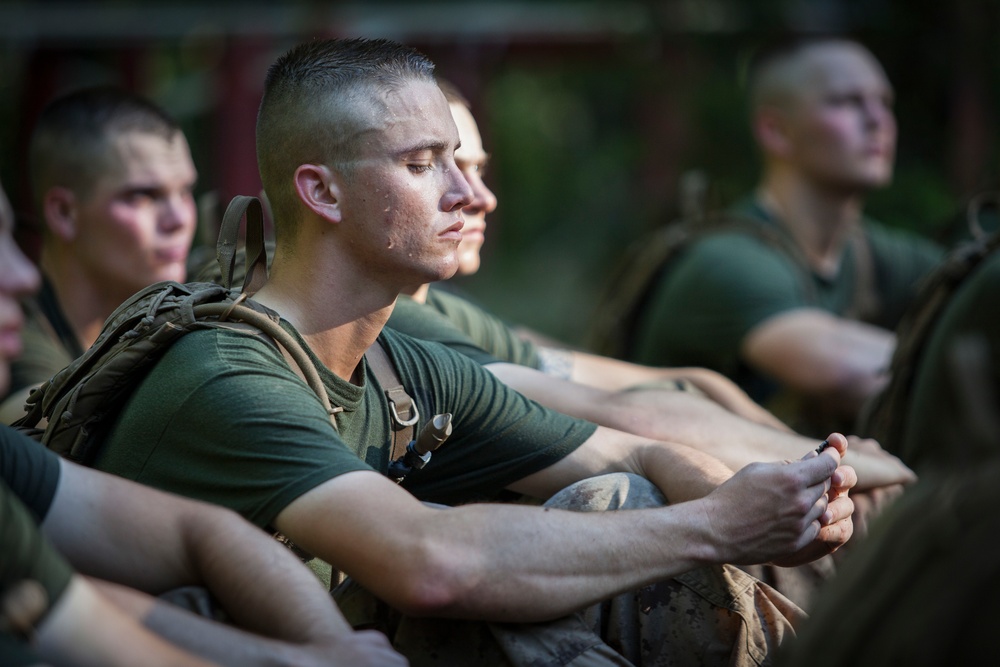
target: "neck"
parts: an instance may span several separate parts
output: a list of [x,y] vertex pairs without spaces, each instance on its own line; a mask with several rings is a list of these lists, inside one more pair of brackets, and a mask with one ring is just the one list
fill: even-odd
[[340,378],[351,381],[365,352],[374,342],[391,314],[399,289],[381,283],[352,262],[349,257],[319,243],[309,244],[299,243],[295,250],[294,261],[280,251],[276,254],[268,283],[254,296],[255,300],[271,308],[292,324],[324,365]]
[[795,173],[776,169],[771,170],[757,191],[758,200],[763,207],[785,225],[815,270],[821,274],[835,275],[839,268],[849,232],[860,223],[863,207],[863,196],[860,192],[821,187],[800,177]]
[[415,301],[422,304],[426,302],[429,290],[430,283],[426,283],[414,288],[403,289],[401,293],[407,295]]
[[95,283],[87,271],[68,255],[49,248],[43,248],[40,265],[51,284],[63,313],[82,349],[86,350],[95,342],[106,320],[122,302],[132,296],[133,292],[126,289],[114,290]]

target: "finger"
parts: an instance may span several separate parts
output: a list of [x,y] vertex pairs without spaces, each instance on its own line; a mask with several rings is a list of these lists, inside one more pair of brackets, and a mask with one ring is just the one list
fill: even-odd
[[836,450],[841,457],[847,452],[849,445],[847,437],[837,432],[835,432],[830,434],[824,442],[827,446],[823,448],[825,451],[829,449]]
[[822,454],[818,455],[812,450],[798,461],[788,464],[795,467],[796,472],[802,475],[802,479],[807,486],[815,485],[825,480],[829,480],[840,464],[840,456],[836,449],[829,449]]
[[831,551],[835,550],[850,539],[854,533],[854,525],[852,519],[845,519],[822,527],[818,534],[818,538],[827,544],[834,545]]
[[837,468],[831,476],[831,488],[833,492],[838,494],[845,493],[856,486],[858,481],[857,473],[853,467],[848,465],[842,465]]
[[823,485],[818,485],[805,490],[811,502],[802,518],[807,522],[818,522],[823,523],[823,519],[830,501],[828,498]]
[[854,513],[855,507],[853,499],[847,496],[843,496],[828,501],[824,512],[819,519],[822,525],[831,525],[851,518]]

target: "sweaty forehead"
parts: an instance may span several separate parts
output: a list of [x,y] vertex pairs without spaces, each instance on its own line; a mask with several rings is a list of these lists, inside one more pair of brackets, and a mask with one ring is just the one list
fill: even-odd
[[487,156],[483,147],[481,136],[474,118],[469,110],[462,103],[451,103],[449,106],[458,131],[461,146],[456,153],[456,159],[469,162],[480,162],[485,160]]
[[421,80],[412,80],[397,88],[373,91],[370,97],[369,112],[360,114],[358,138],[368,138],[362,144],[379,150],[400,151],[416,146],[451,145],[457,142],[457,132],[446,100],[435,83]]

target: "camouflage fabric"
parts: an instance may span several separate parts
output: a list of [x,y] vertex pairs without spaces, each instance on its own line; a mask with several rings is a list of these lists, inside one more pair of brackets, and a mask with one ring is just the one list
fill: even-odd
[[[576,614],[545,623],[518,624],[407,618],[397,614],[349,579],[334,592],[340,607],[355,627],[373,627],[384,631],[414,667],[425,665],[528,666],[654,665],[663,667],[687,665],[769,665],[778,645],[794,633],[794,626],[805,618],[804,612],[784,596],[735,567],[717,566],[698,569],[676,578],[624,594]],[[549,507],[579,511],[599,511],[662,506],[666,500],[648,480],[633,475],[617,474],[588,479],[568,487],[544,504]]]

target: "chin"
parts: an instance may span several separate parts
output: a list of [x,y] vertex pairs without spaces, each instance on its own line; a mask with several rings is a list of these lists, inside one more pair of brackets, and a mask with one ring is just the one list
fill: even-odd
[[457,275],[462,276],[474,275],[480,269],[481,263],[479,248],[471,249],[466,252],[460,252],[458,258],[458,266]]

